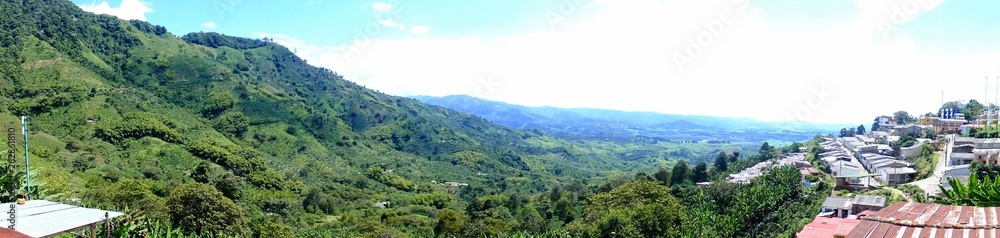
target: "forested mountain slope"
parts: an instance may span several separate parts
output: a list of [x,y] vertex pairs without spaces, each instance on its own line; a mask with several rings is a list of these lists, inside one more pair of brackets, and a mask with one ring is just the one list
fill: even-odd
[[[183,233],[248,237],[426,237],[434,236],[493,237],[523,233],[562,237],[573,231],[577,236],[604,237],[613,230],[619,234],[658,236],[705,234],[744,237],[788,231],[787,214],[812,205],[817,197],[799,196],[798,173],[786,169],[759,183],[745,186],[723,183],[704,194],[692,183],[724,178],[726,174],[767,159],[779,150],[763,145],[758,156],[738,156],[745,145],[692,143],[676,144],[643,137],[620,142],[557,139],[538,131],[526,131],[495,125],[479,117],[367,89],[344,79],[332,70],[313,67],[282,46],[265,39],[247,39],[211,33],[192,33],[178,38],[162,26],[87,13],[66,0],[0,1],[0,125],[17,128],[19,116],[29,116],[33,197],[127,212],[127,218],[112,223],[116,238]],[[23,178],[23,166],[0,179]],[[772,213],[784,201],[802,204]],[[736,196],[734,200],[714,206],[709,199],[720,201]],[[739,223],[748,219],[756,225]]]
[[[236,225],[230,232],[261,232],[261,226],[273,225],[308,231],[326,223],[326,232],[375,232],[380,230],[351,229],[373,216],[372,203],[391,200],[394,206],[416,206],[415,211],[396,215],[415,221],[395,230],[413,229],[413,233],[428,232],[433,216],[443,209],[462,210],[471,198],[487,194],[534,193],[563,182],[591,178],[602,171],[629,167],[612,153],[585,151],[571,160],[549,150],[569,144],[540,134],[497,126],[478,117],[363,88],[328,69],[312,67],[284,47],[265,40],[237,38],[211,33],[193,33],[178,38],[161,26],[84,12],[68,1],[58,0],[0,1],[0,78],[0,121],[9,125],[22,115],[29,116],[33,175],[45,194],[56,201],[78,196],[87,204],[117,208],[140,208],[149,217],[167,219],[180,215],[170,207],[184,202],[176,188],[216,190],[242,209],[246,220],[267,222],[236,223],[253,228],[247,231]],[[197,224],[183,228],[197,232],[217,232],[211,225]],[[430,182],[465,182],[469,186],[449,187]]]

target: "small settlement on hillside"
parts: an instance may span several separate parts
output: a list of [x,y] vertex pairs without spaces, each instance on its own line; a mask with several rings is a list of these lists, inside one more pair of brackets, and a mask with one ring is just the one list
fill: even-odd
[[[916,185],[925,191],[930,198],[942,195],[939,186],[950,189],[949,179],[956,179],[966,183],[970,174],[969,165],[974,162],[1000,162],[1000,138],[975,138],[967,136],[973,134],[985,124],[984,116],[980,120],[968,121],[959,115],[947,118],[920,117],[917,124],[898,125],[892,117],[882,116],[875,119],[880,129],[863,134],[836,138],[828,137],[820,144],[824,151],[816,156],[836,179],[836,188],[844,189],[874,188],[904,184]],[[1000,207],[955,206],[909,202],[900,202],[887,206],[887,199],[882,196],[859,195],[851,197],[830,196],[825,200],[813,221],[802,228],[797,237],[1000,237]],[[907,159],[920,156],[921,148],[926,143],[942,150],[941,161],[937,164],[929,178],[914,182],[917,171]],[[903,136],[908,135],[918,138],[928,130],[942,134],[937,140],[917,139],[914,145],[893,151],[888,145],[897,141]]]

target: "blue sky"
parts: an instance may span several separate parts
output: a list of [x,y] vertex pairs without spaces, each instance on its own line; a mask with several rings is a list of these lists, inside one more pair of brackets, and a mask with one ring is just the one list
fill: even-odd
[[[225,0],[121,0],[101,1],[73,0],[85,10],[164,25],[176,35],[204,30],[251,38],[270,37],[292,49],[311,64],[329,68],[364,86],[397,95],[442,95],[463,94],[530,106],[588,107],[705,115],[749,117],[762,120],[796,120],[827,123],[870,123],[874,116],[904,110],[916,115],[938,109],[944,92],[944,101],[976,99],[996,101],[996,79],[1000,72],[1000,16],[989,12],[1000,8],[1000,1],[886,0],[759,1],[749,0],[544,0],[422,1],[310,0],[270,1]],[[989,96],[984,95],[984,78],[989,77]]]

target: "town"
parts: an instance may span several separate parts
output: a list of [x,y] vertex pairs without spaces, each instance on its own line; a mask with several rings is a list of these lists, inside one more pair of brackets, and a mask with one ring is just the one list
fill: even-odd
[[[806,177],[822,176],[821,171],[834,181],[834,192],[825,199],[813,220],[796,233],[796,237],[808,238],[831,237],[999,237],[1000,232],[996,232],[998,210],[992,207],[954,206],[934,202],[943,197],[941,188],[951,190],[950,180],[968,184],[973,163],[995,163],[1000,155],[1000,138],[988,131],[997,121],[997,114],[979,115],[977,119],[970,120],[956,110],[942,110],[941,116],[929,114],[915,118],[896,118],[892,116],[877,116],[869,132],[863,127],[842,130],[840,135],[822,136],[815,148],[799,147],[799,153],[786,153],[771,161],[766,161],[729,176],[729,182],[745,183],[776,166],[794,166],[801,171],[803,185],[815,186],[815,180]],[[906,188],[906,193],[899,188]]]

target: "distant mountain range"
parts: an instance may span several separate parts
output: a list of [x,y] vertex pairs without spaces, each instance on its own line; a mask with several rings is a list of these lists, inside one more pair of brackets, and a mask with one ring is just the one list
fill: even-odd
[[519,129],[539,129],[553,134],[573,137],[614,139],[618,138],[640,136],[658,137],[673,140],[697,140],[758,141],[771,139],[790,140],[807,139],[818,133],[825,134],[856,125],[820,124],[798,122],[765,122],[747,118],[718,117],[712,116],[666,114],[651,112],[634,112],[604,109],[583,108],[531,107],[489,100],[463,95],[453,95],[444,97],[418,96],[411,97],[422,102],[476,115],[498,124]]

